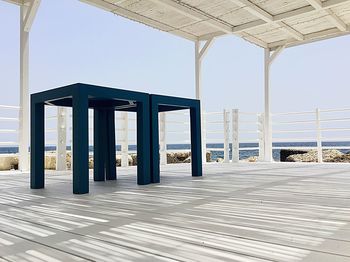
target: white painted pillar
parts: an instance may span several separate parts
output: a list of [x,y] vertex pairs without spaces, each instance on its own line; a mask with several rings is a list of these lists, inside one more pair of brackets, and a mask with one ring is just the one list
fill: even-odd
[[166,135],[166,114],[165,112],[161,112],[160,114],[159,112],[159,127],[160,133],[159,131],[160,141],[160,164],[162,165],[166,165],[167,163],[167,154]]
[[272,63],[285,48],[285,46],[279,46],[272,54],[270,48],[265,48],[264,53],[264,161],[268,162],[272,162],[273,158],[272,149],[273,149],[272,142],[272,133],[271,112],[270,89],[270,68]]
[[317,138],[317,147],[318,159],[318,163],[322,163],[323,161],[322,143],[321,125],[320,110],[318,109],[316,109],[316,120]]
[[205,120],[205,115],[203,102],[202,97],[202,81],[201,77],[202,61],[200,53],[201,52],[200,41],[196,41],[195,44],[195,81],[196,87],[195,91],[196,99],[200,100],[201,102],[201,128],[202,148],[202,162],[206,164],[206,141]]
[[271,119],[270,98],[270,49],[266,48],[265,50],[264,57],[264,161],[268,162],[272,162],[273,158],[272,157],[272,138]]
[[230,148],[229,147],[230,137],[229,139],[230,134],[229,125],[230,122],[229,117],[230,112],[225,109],[223,111],[223,119],[224,137],[224,161],[225,163],[229,163],[230,160],[229,151]]
[[196,99],[201,100],[201,127],[202,147],[202,160],[204,164],[206,161],[206,124],[205,111],[202,98],[202,84],[201,73],[202,61],[208,50],[209,50],[215,39],[216,38],[212,38],[208,40],[207,40],[202,48],[199,41],[195,41],[195,79],[196,87],[195,91],[196,95]]
[[66,158],[67,133],[67,121],[66,117],[67,113],[67,109],[63,107],[58,107],[57,110],[57,128],[56,159],[56,170],[59,171],[64,171],[67,169]]
[[129,127],[128,118],[128,113],[126,112],[122,112],[121,115],[122,119],[121,124],[122,133],[121,138],[122,136],[121,147],[121,152],[122,156],[121,161],[121,165],[122,167],[126,167],[129,165],[128,156],[128,132]]
[[29,76],[28,72],[29,70],[29,35],[30,29],[34,20],[37,10],[40,4],[40,0],[32,0],[29,6],[22,4],[20,7],[20,99],[19,122],[19,170],[24,171],[29,170],[29,131],[30,133],[29,124]]
[[238,163],[239,161],[239,113],[238,109],[233,109],[232,112],[232,163]]
[[29,170],[29,151],[28,153],[29,145],[29,91],[28,82],[29,50],[29,29],[27,32],[25,29],[25,22],[29,7],[21,5],[20,10],[20,99],[19,122],[19,170],[24,171]]

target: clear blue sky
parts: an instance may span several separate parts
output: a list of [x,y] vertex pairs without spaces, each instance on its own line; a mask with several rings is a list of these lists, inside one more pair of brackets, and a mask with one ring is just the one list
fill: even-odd
[[[145,26],[125,19],[75,0],[43,0],[32,28],[30,43],[30,91],[34,92],[76,82],[83,82],[141,91],[190,97],[194,97],[194,44],[189,41]],[[272,100],[272,112],[310,110],[317,108],[350,107],[350,36],[338,38],[285,50],[273,65],[271,78]],[[210,50],[203,64],[203,98],[208,111],[220,111],[224,108],[238,108],[243,111],[263,111],[263,50],[234,36],[227,36],[218,39]],[[1,91],[0,104],[18,104],[19,82],[19,7],[0,1],[0,87]]]

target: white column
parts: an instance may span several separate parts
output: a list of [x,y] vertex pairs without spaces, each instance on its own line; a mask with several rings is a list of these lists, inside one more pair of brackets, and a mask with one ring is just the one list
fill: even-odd
[[29,170],[29,151],[28,153],[29,145],[29,89],[28,85],[29,79],[28,75],[29,61],[29,35],[30,29],[33,23],[37,10],[40,4],[40,0],[32,0],[29,6],[22,4],[20,7],[20,99],[19,122],[19,170],[24,171]]
[[161,112],[160,114],[159,112],[159,127],[160,133],[159,131],[160,141],[160,164],[162,165],[166,165],[167,163],[167,154],[166,135],[166,114],[165,112]]
[[201,66],[200,49],[200,43],[201,42],[197,41],[195,43],[195,81],[196,87],[195,91],[196,99],[200,99],[199,100],[202,98],[202,94],[201,77]]
[[201,73],[202,61],[200,53],[201,50],[199,41],[195,41],[195,79],[196,87],[195,91],[196,99],[200,100],[201,102],[201,128],[202,148],[202,159],[203,163],[206,163],[206,142],[205,121],[205,116],[203,103],[202,96],[202,84]]
[[204,164],[206,161],[206,143],[205,112],[202,97],[202,84],[201,73],[202,61],[207,52],[213,43],[215,39],[216,38],[212,38],[208,40],[207,40],[202,48],[199,41],[195,41],[195,79],[196,87],[195,91],[196,95],[196,99],[201,100],[201,127],[202,147],[202,160]]
[[122,112],[121,115],[122,118],[121,125],[122,132],[121,151],[122,156],[121,161],[121,166],[123,167],[127,167],[129,164],[128,157],[128,125],[129,127],[128,120],[128,113],[126,112]]
[[29,7],[21,5],[20,10],[20,99],[19,122],[19,168],[21,171],[25,171],[29,170],[29,154],[28,150],[29,146],[29,101],[28,76],[29,54],[29,31],[25,31],[25,22]]
[[265,48],[264,53],[264,161],[269,162],[273,162],[272,147],[272,129],[271,116],[270,85],[270,68],[272,63],[285,48],[285,46],[279,46],[272,54],[270,48]]
[[238,109],[233,109],[232,112],[232,163],[238,163],[239,161],[239,113]]
[[264,161],[269,162],[273,161],[272,156],[272,139],[271,122],[270,101],[270,49],[266,48],[265,50],[264,57]]
[[229,139],[230,134],[229,125],[230,121],[229,120],[229,116],[230,112],[225,109],[224,108],[223,115],[223,119],[224,137],[224,161],[225,163],[229,163],[230,159],[229,154],[229,147],[230,137]]
[[321,121],[320,114],[320,110],[318,109],[316,109],[316,119],[317,137],[317,145],[318,159],[318,163],[322,163],[323,161],[322,143],[321,125],[320,119]]
[[57,144],[56,153],[56,170],[59,171],[63,171],[67,169],[66,159],[67,131],[67,121],[66,117],[67,113],[67,109],[63,107],[58,107],[57,110],[57,141],[56,146]]

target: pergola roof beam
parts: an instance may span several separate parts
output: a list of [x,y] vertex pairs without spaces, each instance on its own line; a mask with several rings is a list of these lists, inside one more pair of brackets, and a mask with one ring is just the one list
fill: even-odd
[[270,22],[273,21],[273,16],[261,8],[251,2],[247,0],[229,0],[232,2],[242,8],[246,10],[250,13],[263,20],[266,22]]
[[329,9],[324,9],[324,7],[323,3],[319,0],[306,0],[317,10],[323,10],[327,13],[328,17],[328,18],[338,29],[342,31],[346,31],[347,29],[347,27],[345,23]]
[[[311,5],[303,7],[293,10],[279,14],[273,16],[273,21],[278,22],[276,21],[281,21],[301,15],[314,12],[317,10]],[[268,22],[261,20],[258,20],[236,26],[233,29],[234,33],[237,33],[246,30],[257,28],[261,26],[265,25],[270,22]],[[330,11],[329,9],[340,5],[350,1],[350,0],[329,0],[322,2],[322,9]],[[239,1],[237,0],[231,0],[234,1]]]
[[[274,17],[263,9],[258,6],[247,0],[229,0],[234,3],[240,7],[243,8],[249,12],[262,20],[266,23],[274,23]],[[280,21],[276,23],[281,27],[281,29],[287,33],[291,36],[298,40],[303,40],[303,35],[299,32],[293,28],[286,24]]]
[[286,48],[301,45],[318,41],[323,40],[329,39],[338,36],[350,35],[350,28],[348,25],[347,30],[348,31],[342,32],[338,32],[340,31],[336,28],[329,29],[314,33],[311,33],[304,36],[304,40],[302,41],[297,41],[293,39],[290,39],[286,41],[280,41],[269,44],[268,46],[271,50],[275,50],[276,49],[280,46],[282,45],[286,45]]

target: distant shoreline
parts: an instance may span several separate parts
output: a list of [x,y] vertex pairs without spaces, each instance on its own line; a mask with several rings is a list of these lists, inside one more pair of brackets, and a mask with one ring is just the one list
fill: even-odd
[[[289,149],[300,147],[310,147],[310,151],[317,146],[316,142],[286,142],[284,143],[273,143],[274,147]],[[258,150],[244,150],[244,148],[255,147],[255,148],[260,145],[257,143],[240,143],[240,160],[246,159],[250,157],[258,156],[259,152]],[[211,157],[214,162],[219,158],[224,158],[224,152],[216,149],[223,149],[224,147],[223,143],[212,143],[207,145],[207,150],[212,152]],[[321,144],[325,147],[349,147],[349,149],[340,149],[341,153],[346,153],[350,151],[350,142],[344,141],[337,141],[333,142],[324,142]],[[190,150],[190,144],[167,144],[167,152],[172,152],[185,151]],[[13,154],[18,154],[18,147],[0,146],[0,155]],[[275,161],[279,161],[280,157],[280,149],[273,149],[273,157]],[[129,153],[136,153],[137,145],[129,145]],[[57,147],[53,146],[45,146],[46,151],[55,151]],[[119,152],[121,151],[121,145],[116,145],[116,151]],[[93,152],[93,147],[90,145],[90,152]],[[70,151],[70,146],[67,146],[67,150]],[[231,156],[231,149],[230,151],[230,158]],[[230,149],[232,146],[230,143]]]

